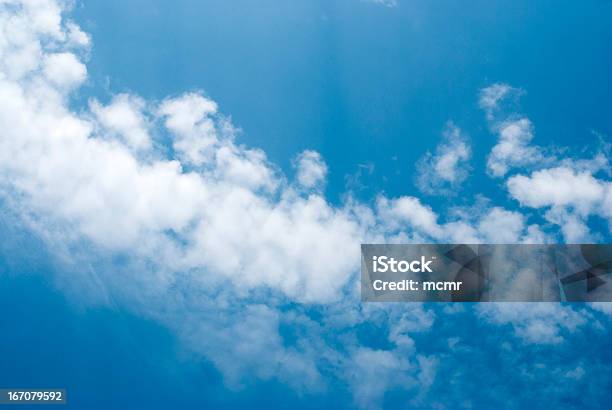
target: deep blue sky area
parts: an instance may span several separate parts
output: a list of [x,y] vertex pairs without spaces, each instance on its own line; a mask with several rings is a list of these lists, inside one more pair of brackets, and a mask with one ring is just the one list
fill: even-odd
[[[565,148],[573,159],[587,158],[601,146],[599,136],[612,136],[612,1],[489,1],[398,0],[395,8],[370,0],[172,0],[77,0],[69,16],[92,36],[91,50],[86,51],[87,81],[73,94],[70,107],[83,114],[94,98],[106,103],[119,93],[137,94],[152,105],[190,91],[203,91],[241,131],[237,142],[261,150],[290,178],[294,178],[294,157],[307,148],[320,152],[330,169],[324,195],[336,212],[349,190],[366,205],[383,192],[390,198],[411,194],[433,208],[442,222],[454,207],[474,206],[486,196],[492,205],[523,213],[531,224],[544,221],[544,216],[510,198],[503,179],[486,175],[486,158],[497,141],[477,100],[481,89],[501,82],[523,90],[517,109],[532,121],[535,132],[534,145]],[[328,347],[337,357],[325,357],[320,370],[324,391],[301,391],[280,377],[257,377],[259,362],[248,363],[242,386],[230,386],[215,360],[226,356],[193,351],[177,329],[193,329],[155,321],[174,300],[156,305],[133,291],[146,280],[126,275],[132,287],[107,304],[88,299],[85,276],[99,267],[118,286],[132,265],[105,256],[107,242],[91,248],[92,267],[65,263],[73,241],[57,254],[46,241],[57,228],[58,238],[84,220],[76,210],[74,220],[43,227],[46,216],[19,205],[25,194],[8,203],[3,182],[0,189],[0,387],[67,388],[69,405],[60,408],[80,410],[144,409],[276,409],[355,408],[359,403],[356,386],[362,377],[390,385],[380,397],[373,393],[374,408],[571,409],[607,409],[612,401],[612,339],[609,314],[577,304],[551,311],[557,321],[550,325],[548,314],[530,316],[530,310],[520,311],[532,321],[525,325],[506,311],[495,317],[475,305],[426,304],[421,314],[436,316],[429,328],[421,322],[405,331],[414,343],[410,366],[397,367],[425,387],[426,396],[419,398],[414,389],[394,382],[395,373],[357,373],[340,366],[338,357],[352,357],[362,346],[379,353],[396,348],[387,321],[365,320],[336,336],[326,303],[303,306],[295,300],[279,303],[280,286],[271,290],[270,308],[295,314],[296,321],[279,330],[284,354],[302,349],[299,331],[316,329],[321,345],[304,343],[304,350]],[[449,120],[462,130],[472,146],[471,173],[456,195],[426,195],[415,185],[416,161],[436,149]],[[587,215],[600,238],[611,239],[609,226],[600,208]],[[206,278],[177,292],[177,305],[206,291]],[[435,381],[416,371],[423,358],[437,356]],[[143,256],[142,277],[160,279]],[[361,303],[347,291],[338,310]],[[245,311],[261,302],[235,297]],[[82,253],[95,239],[74,239]],[[547,343],[532,342],[529,332],[540,333]],[[141,256],[119,247],[128,262]],[[100,226],[83,224],[83,238]],[[201,346],[225,348],[223,338]],[[242,317],[219,310],[228,320]],[[544,229],[561,229],[548,221]],[[57,219],[71,214],[65,208]]]
[[[250,407],[264,397],[271,402],[261,407],[276,409],[285,408],[284,402],[296,403],[299,397],[289,389],[278,383],[259,383],[254,387],[228,391],[224,386],[221,377],[211,364],[201,360],[192,361],[190,356],[183,352],[167,329],[154,322],[145,321],[126,312],[105,308],[81,310],[68,301],[42,276],[21,272],[20,276],[11,278],[2,277],[3,285],[0,291],[0,309],[5,313],[0,321],[0,328],[7,330],[0,340],[1,359],[0,385],[15,388],[63,388],[67,390],[68,406],[52,406],[52,408],[93,409],[123,409],[130,408],[153,409],[201,409],[208,408],[225,409]],[[309,403],[303,403],[301,408],[326,407],[335,400],[311,398]],[[19,405],[15,408],[39,408],[40,406]],[[345,402],[351,398],[345,393]]]
[[427,1],[401,2],[394,9],[356,0],[332,1],[225,1],[127,2],[111,1],[84,2],[75,9],[76,20],[93,36],[94,46],[89,64],[90,80],[85,92],[104,98],[106,89],[114,93],[129,91],[155,100],[190,90],[204,90],[243,131],[240,141],[250,146],[263,148],[272,161],[291,174],[290,160],[304,148],[319,150],[331,166],[328,193],[334,201],[346,190],[346,176],[358,172],[360,164],[374,164],[374,173],[362,172],[365,199],[384,189],[389,195],[414,194],[414,162],[428,150],[434,150],[446,122],[451,119],[474,140],[475,173],[470,181],[479,191],[503,204],[505,198],[496,181],[484,176],[484,157],[495,143],[477,103],[479,89],[499,81],[525,90],[520,106],[535,125],[535,142],[544,145],[568,146],[578,150],[598,142],[592,131],[608,135],[612,132],[609,104],[612,88],[608,76],[612,63],[610,49],[612,3],[606,1],[572,2],[524,1],[491,1],[457,2]]

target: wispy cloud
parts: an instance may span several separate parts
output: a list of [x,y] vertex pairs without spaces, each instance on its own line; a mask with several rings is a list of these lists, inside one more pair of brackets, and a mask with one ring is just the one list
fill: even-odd
[[398,5],[398,1],[396,0],[363,0],[367,2],[376,4],[391,8],[397,7]]
[[437,147],[435,153],[427,152],[416,164],[417,175],[416,180],[417,185],[424,193],[448,195],[454,193],[461,183],[467,179],[471,168],[468,162],[471,156],[471,148],[468,142],[467,138],[457,126],[450,121],[443,133],[443,140]]

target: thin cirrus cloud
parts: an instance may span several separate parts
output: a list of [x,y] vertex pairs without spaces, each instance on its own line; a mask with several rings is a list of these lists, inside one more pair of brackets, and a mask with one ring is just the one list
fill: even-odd
[[[147,101],[135,95],[117,94],[107,104],[94,100],[79,110],[70,109],[70,96],[88,77],[83,59],[90,46],[89,37],[65,17],[64,3],[17,1],[0,3],[0,130],[0,181],[6,213],[47,242],[50,248],[65,256],[66,272],[76,272],[85,260],[102,288],[128,309],[159,321],[175,331],[186,345],[215,364],[229,386],[237,388],[252,379],[280,380],[296,389],[324,391],[327,379],[336,378],[351,386],[355,402],[362,407],[376,406],[389,388],[427,391],[435,381],[438,356],[418,351],[413,335],[429,332],[437,321],[435,312],[422,305],[359,306],[356,302],[360,242],[541,242],[554,237],[520,212],[486,204],[468,212],[441,216],[415,196],[390,198],[381,193],[371,205],[350,197],[340,206],[331,205],[322,192],[328,168],[320,154],[309,150],[296,155],[296,179],[290,179],[259,150],[239,144],[237,129],[212,100],[199,91],[157,101]],[[450,147],[455,137],[464,142],[461,132],[450,127],[448,140],[429,159],[434,168],[428,184],[456,185],[465,179],[470,150],[467,144],[454,152]],[[493,151],[493,174],[501,177],[520,164],[512,151],[539,152],[529,144],[532,137],[515,136],[530,130],[515,123],[492,127],[504,148]],[[531,343],[559,343],[563,333],[581,326],[582,311],[560,306],[556,321],[571,318],[576,327],[551,324],[540,333],[517,326],[515,335]],[[383,321],[391,349],[361,345],[354,329],[372,320]],[[549,206],[554,198],[533,200],[519,187],[544,176],[535,174],[508,181],[510,193],[524,205],[534,208]],[[491,310],[481,314],[494,326],[512,323],[523,313]],[[495,121],[503,88],[480,99],[490,121]],[[581,214],[600,212],[610,200],[607,188]],[[301,337],[294,344],[284,341],[278,328],[289,323]],[[325,309],[325,323],[310,318],[306,309]],[[126,255],[123,265],[108,265],[112,255]],[[171,149],[159,149],[161,135],[169,137]],[[570,200],[557,205],[567,212],[574,212]],[[278,307],[287,301],[295,304],[290,310]],[[534,316],[535,330],[542,317]]]

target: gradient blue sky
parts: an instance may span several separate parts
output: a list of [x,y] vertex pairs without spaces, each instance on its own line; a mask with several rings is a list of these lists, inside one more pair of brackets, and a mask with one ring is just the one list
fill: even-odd
[[[103,87],[107,86],[111,93],[130,91],[154,100],[198,88],[214,99],[244,132],[241,142],[263,149],[276,164],[291,173],[290,159],[303,149],[317,149],[330,164],[329,195],[334,199],[345,192],[345,176],[357,172],[359,164],[374,164],[373,174],[368,181],[370,196],[382,190],[393,196],[416,193],[412,181],[414,163],[427,150],[434,150],[446,122],[451,119],[474,139],[474,159],[482,170],[485,157],[495,142],[487,129],[482,112],[478,108],[478,90],[498,81],[526,90],[520,106],[535,125],[537,143],[570,146],[575,152],[598,141],[590,132],[611,133],[610,99],[612,88],[608,77],[612,60],[609,42],[612,32],[607,18],[612,11],[609,1],[594,1],[583,4],[518,1],[475,1],[467,5],[462,2],[410,1],[391,8],[357,0],[329,1],[199,1],[153,2],[136,0],[131,2],[111,1],[85,3],[74,10],[79,22],[95,39],[89,67],[92,82],[85,87],[86,93],[109,98]],[[475,171],[472,189],[503,202],[505,197],[494,182]]]
[[[196,90],[211,100],[239,131],[234,141],[264,151],[285,193],[292,190],[301,168],[298,155],[305,150],[316,150],[327,165],[326,181],[308,188],[334,211],[361,227],[347,203],[355,200],[372,212],[377,222],[364,228],[364,238],[432,242],[452,240],[453,222],[466,221],[482,241],[508,241],[493,234],[508,227],[499,221],[522,219],[512,242],[533,239],[527,225],[536,226],[543,242],[610,241],[611,199],[608,141],[612,131],[612,2],[482,1],[398,1],[394,7],[374,1],[108,1],[78,1],[63,14],[91,36],[91,45],[75,53],[87,68],[87,77],[67,86],[55,84],[68,112],[94,124],[91,139],[115,138],[92,107],[92,100],[105,107],[121,92],[138,97],[156,152],[150,155],[130,152],[139,162],[180,159],[184,170],[198,172],[200,166],[182,158],[162,114],[164,103]],[[15,155],[21,164],[0,166],[0,387],[66,387],[70,409],[343,408],[487,409],[504,408],[606,409],[612,398],[612,309],[606,305],[559,304],[463,305],[429,304],[361,305],[353,289],[357,276],[337,273],[344,282],[332,296],[319,294],[311,271],[296,272],[298,286],[265,277],[246,291],[219,289],[219,269],[210,262],[163,264],[151,253],[190,248],[192,237],[164,222],[141,230],[164,238],[145,250],[133,245],[145,236],[126,244],[99,227],[108,225],[121,231],[126,220],[62,205],[68,194],[37,172],[26,173],[25,156]],[[540,160],[513,164],[505,176],[492,176],[486,166],[502,125],[523,118],[530,120]],[[583,210],[579,198],[542,199],[526,190],[512,191],[508,184],[512,178],[562,168],[597,187]],[[433,170],[451,120],[472,153],[453,170],[467,175],[444,192],[428,192],[416,183],[422,170]],[[26,89],[31,77],[14,74],[7,62],[2,68],[0,125],[3,130],[2,147],[11,153],[20,130],[10,115],[9,80]],[[434,229],[419,220],[394,222],[393,198],[415,197],[440,219]],[[507,87],[508,106],[495,105],[491,119],[481,101],[482,91],[496,84]],[[338,246],[338,255],[357,247],[362,239],[329,222],[325,229],[356,240]],[[27,73],[53,83],[45,67],[32,66]],[[260,194],[269,204],[281,203],[282,193]],[[588,227],[580,235],[562,230],[572,224]],[[298,199],[283,205],[301,217]],[[19,13],[19,5],[0,6],[3,14]],[[0,56],[7,60],[15,50],[0,45]],[[107,188],[103,183],[89,186],[93,196]],[[81,174],[65,172],[60,177],[76,182]],[[585,164],[599,153],[605,164]],[[204,233],[216,217],[205,214]],[[381,195],[391,201],[387,208],[379,203]],[[308,251],[298,247],[295,260]],[[42,90],[32,100],[47,99]],[[325,236],[322,247],[335,243]],[[103,209],[114,205],[101,199]],[[24,150],[39,151],[24,143]],[[172,200],[167,213],[174,215]]]

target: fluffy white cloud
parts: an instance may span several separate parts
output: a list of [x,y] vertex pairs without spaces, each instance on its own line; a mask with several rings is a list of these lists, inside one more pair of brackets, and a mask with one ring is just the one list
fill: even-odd
[[392,199],[380,196],[377,202],[377,212],[387,229],[392,231],[396,230],[414,233],[412,237],[401,235],[394,237],[398,241],[410,241],[417,242],[426,239],[433,239],[440,242],[457,243],[513,243],[520,242],[533,243],[545,241],[547,237],[541,231],[537,225],[526,225],[526,218],[520,213],[506,210],[500,207],[494,207],[482,206],[459,212],[461,219],[442,223],[438,223],[438,215],[428,206],[422,204],[418,198],[412,197],[403,197]]
[[[136,311],[158,319],[174,329],[193,349],[209,358],[222,371],[229,385],[239,385],[247,372],[259,378],[279,378],[311,390],[320,386],[322,368],[341,374],[352,364],[350,357],[315,338],[316,326],[300,316],[290,318],[306,327],[310,334],[291,347],[286,346],[278,329],[284,317],[274,306],[282,301],[343,303],[344,297],[354,298],[360,241],[370,237],[384,238],[390,228],[367,206],[351,201],[337,208],[319,194],[297,189],[271,164],[261,150],[247,148],[235,142],[236,130],[218,111],[216,103],[199,93],[189,93],[154,104],[131,95],[117,95],[106,105],[93,101],[88,110],[71,111],[68,102],[72,91],[86,79],[86,70],[78,54],[90,41],[73,23],[62,21],[58,5],[51,1],[37,3],[0,4],[0,56],[0,184],[4,203],[54,249],[67,249],[62,255],[75,260],[68,272],[79,272],[87,265],[97,287]],[[324,184],[325,166],[319,155],[308,151],[298,161],[298,181],[303,188]],[[152,134],[170,136],[175,157],[168,157],[152,143]],[[418,373],[419,363],[405,356],[406,365],[396,370]],[[123,266],[107,266],[114,254],[125,257]],[[367,316],[352,306],[357,322]],[[263,293],[266,307],[252,298]],[[86,280],[76,275],[69,283]]]
[[[510,196],[518,201],[521,205],[534,208],[548,208],[543,215],[548,222],[559,226],[565,240],[571,242],[580,242],[597,240],[597,236],[591,233],[586,221],[590,215],[598,215],[611,220],[612,214],[610,210],[610,183],[595,176],[599,173],[609,173],[610,169],[608,157],[609,147],[603,142],[603,149],[588,159],[558,158],[563,151],[559,148],[554,156],[551,151],[532,144],[533,134],[533,125],[529,119],[517,113],[513,105],[524,92],[505,84],[494,84],[481,90],[479,105],[485,112],[491,131],[498,135],[498,140],[489,155],[487,162],[487,170],[493,177],[503,177],[516,168],[535,170],[529,175],[511,175],[506,182]],[[537,232],[533,239],[541,236]]]
[[77,58],[73,53],[64,52],[60,53],[48,54],[45,58],[43,71],[46,77],[53,83],[60,87],[67,88],[67,89],[75,87],[82,83],[86,77],[86,68]]
[[188,93],[179,98],[169,99],[162,103],[159,109],[159,115],[165,118],[165,125],[174,135],[173,147],[179,155],[180,159],[184,162],[201,166],[210,154],[208,149],[218,142],[216,125],[213,117],[217,112],[217,104],[213,101],[195,93]]
[[318,187],[325,181],[327,173],[327,167],[321,156],[317,151],[307,150],[298,155],[298,157],[293,161],[297,172],[296,176],[298,183],[303,187],[308,189]]
[[92,112],[96,117],[99,123],[113,135],[123,139],[126,144],[131,148],[138,150],[145,150],[151,148],[151,139],[149,135],[147,120],[143,113],[145,106],[145,102],[141,98],[124,94],[120,94],[113,97],[112,101],[108,105],[104,106],[97,101],[91,101],[90,108]]
[[444,234],[442,228],[437,222],[438,217],[429,206],[422,205],[419,199],[412,197],[402,197],[390,200],[382,196],[377,199],[377,209],[382,219],[392,229],[406,230],[406,228],[412,228],[421,231],[426,235],[435,238],[441,238]]
[[529,145],[533,137],[531,122],[526,117],[514,120],[507,120],[497,126],[497,131],[499,138],[498,142],[493,148],[488,158],[487,165],[488,171],[494,176],[499,177],[503,176],[513,167],[522,167],[541,163],[546,160],[539,148]]
[[600,209],[604,211],[603,207],[611,186],[609,182],[596,179],[593,175],[587,172],[577,172],[566,167],[558,167],[533,172],[530,176],[517,175],[508,179],[507,184],[510,194],[523,205],[539,208],[544,207],[571,207],[575,209],[581,214],[587,214]]
[[504,177],[512,168],[521,167],[531,167],[535,166],[542,167],[556,159],[546,154],[542,148],[531,144],[533,137],[533,125],[529,119],[517,113],[512,105],[517,102],[523,91],[505,84],[497,83],[482,89],[480,93],[479,106],[485,111],[490,130],[498,136],[498,140],[492,149],[487,161],[487,170],[493,177]]
[[612,183],[594,177],[589,171],[577,171],[568,167],[562,166],[533,172],[530,176],[519,175],[508,178],[507,185],[510,195],[523,205],[535,208],[549,208],[545,215],[546,219],[555,224],[560,226],[566,241],[576,243],[594,240],[585,221],[591,215],[598,215],[612,222],[612,213],[610,205],[610,200],[612,189]]
[[471,149],[468,144],[467,139],[462,133],[460,129],[449,121],[443,133],[443,141],[437,146],[435,154],[427,152],[423,158],[417,162],[417,185],[423,192],[431,194],[449,194],[461,184],[469,175],[470,168],[467,162],[471,156]]
[[494,243],[515,243],[520,237],[524,227],[524,216],[517,212],[513,212],[495,207],[480,220],[478,226],[479,230],[487,242]]
[[68,45],[78,47],[86,47],[90,46],[91,40],[89,35],[81,30],[81,28],[76,24],[72,22],[68,21],[65,26],[66,27],[67,43]]
[[[334,208],[320,195],[302,196],[293,190],[267,161],[263,152],[235,145],[233,128],[218,113],[215,103],[198,94],[189,94],[164,101],[157,110],[172,137],[178,159],[142,160],[131,152],[132,144],[145,138],[143,113],[124,97],[118,97],[107,107],[92,105],[97,123],[92,123],[93,118],[72,113],[64,105],[65,87],[52,82],[44,83],[45,98],[40,102],[40,88],[30,89],[31,83],[39,83],[48,77],[34,70],[27,81],[3,83],[0,91],[12,104],[2,107],[2,120],[7,129],[2,138],[4,170],[12,177],[4,182],[23,197],[22,204],[27,210],[72,227],[99,245],[110,250],[131,250],[169,269],[199,269],[225,277],[246,289],[266,286],[302,301],[326,301],[337,299],[357,271],[358,247],[351,245],[367,238],[380,238],[411,230],[419,237],[437,239],[456,238],[458,232],[470,231],[469,225],[458,221],[445,225],[437,224],[438,215],[415,198],[379,199],[375,214],[358,211],[359,206],[349,203],[343,208]],[[110,128],[122,133],[127,143],[105,138],[95,132]],[[312,161],[314,156],[309,153],[308,165],[317,167],[321,180],[321,163]],[[195,166],[197,171],[185,171],[184,166]],[[314,181],[304,177],[305,184]]]

